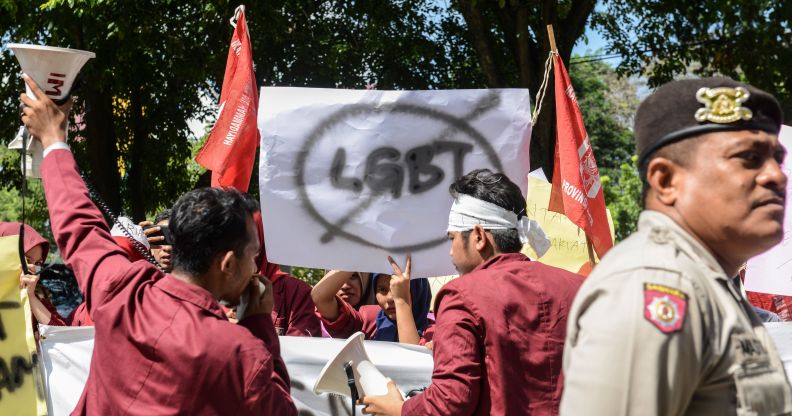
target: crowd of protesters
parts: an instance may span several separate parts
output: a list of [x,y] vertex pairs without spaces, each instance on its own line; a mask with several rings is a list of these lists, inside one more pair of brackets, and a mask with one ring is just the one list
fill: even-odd
[[[389,257],[393,275],[331,269],[313,288],[267,260],[261,214],[257,201],[233,189],[203,188],[186,193],[169,209],[138,225],[126,220],[109,226],[90,198],[65,139],[68,106],[58,107],[26,76],[37,101],[22,95],[24,123],[45,150],[41,170],[54,238],[65,264],[72,269],[85,300],[69,317],[61,317],[37,278],[50,250],[49,242],[25,224],[24,247],[28,272],[20,275],[20,286],[27,289],[35,325],[95,325],[96,337],[89,378],[74,414],[296,414],[287,370],[280,355],[278,335],[345,338],[360,330],[367,339],[424,345],[433,351],[433,382],[420,394],[405,401],[393,383],[388,395],[361,399],[367,413],[425,415],[489,414],[580,415],[786,414],[792,411],[792,392],[773,344],[762,330],[760,320],[789,320],[792,302],[783,297],[744,292],[739,275],[748,259],[780,241],[786,178],[779,168],[784,151],[777,138],[782,119],[778,103],[770,94],[723,77],[671,82],[657,90],[640,108],[635,121],[646,207],[637,232],[610,252],[588,278],[537,262],[523,255],[518,225],[526,214],[524,194],[506,175],[477,168],[453,182],[448,228],[451,261],[461,275],[440,289],[433,306],[427,279],[411,279],[411,259],[401,266]],[[700,91],[723,94],[718,104],[706,105]],[[0,235],[19,234],[19,223],[2,223]],[[746,94],[745,99],[728,101],[732,91]],[[242,298],[248,299],[244,311],[236,308]],[[740,107],[724,109],[723,99]],[[714,203],[723,215],[710,215]]]

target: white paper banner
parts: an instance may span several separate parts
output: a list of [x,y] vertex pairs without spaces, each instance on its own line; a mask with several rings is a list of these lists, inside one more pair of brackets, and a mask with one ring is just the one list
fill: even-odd
[[785,368],[787,377],[792,381],[792,322],[775,322],[764,324],[778,351]]
[[792,198],[792,127],[783,125],[779,138],[781,142],[786,148],[788,152],[783,167],[788,179],[786,193],[787,199],[784,223],[784,238],[780,243],[770,250],[750,260],[747,265],[745,284],[746,290],[756,292],[792,296],[792,209],[790,209],[789,198]]
[[386,256],[391,254],[402,262],[408,253],[413,253],[413,277],[441,276],[455,273],[448,254],[449,246],[446,234],[448,215],[452,200],[447,188],[456,178],[474,169],[487,168],[504,173],[525,191],[529,169],[530,116],[529,93],[523,89],[422,91],[337,90],[336,89],[261,88],[258,124],[261,134],[260,191],[268,257],[273,263],[368,272],[391,272]]
[[[69,415],[78,402],[87,378],[93,349],[94,327],[53,327],[41,326],[46,338],[41,340],[41,355],[43,360],[48,397],[49,414],[54,416]],[[280,341],[282,355],[291,379],[291,394],[300,415],[330,416],[351,414],[350,398],[326,394],[316,395],[312,393],[313,386],[325,364],[341,350],[345,340],[324,338],[314,338],[281,336]],[[429,386],[434,363],[431,353],[423,347],[388,342],[364,341],[365,348],[371,360],[384,375],[393,379],[404,392]]]

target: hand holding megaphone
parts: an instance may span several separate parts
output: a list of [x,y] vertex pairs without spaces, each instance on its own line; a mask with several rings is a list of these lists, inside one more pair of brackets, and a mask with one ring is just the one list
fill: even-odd
[[368,396],[361,398],[360,403],[366,406],[363,410],[363,414],[386,415],[401,415],[401,412],[404,401],[403,396],[393,380],[390,380],[387,385],[388,392],[386,395],[378,396]]
[[22,121],[32,136],[40,141],[44,149],[56,142],[66,142],[66,133],[68,116],[74,101],[70,98],[60,107],[53,102],[27,74],[23,74],[23,78],[29,89],[34,95],[35,99],[30,98],[26,93],[20,94],[20,99],[23,105],[22,114]]

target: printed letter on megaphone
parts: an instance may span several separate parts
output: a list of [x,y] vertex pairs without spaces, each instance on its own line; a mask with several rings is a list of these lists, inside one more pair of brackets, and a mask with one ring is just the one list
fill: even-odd
[[[28,45],[11,43],[7,46],[13,51],[24,73],[28,74],[50,98],[56,101],[62,100],[68,96],[70,92],[75,79],[83,65],[90,59],[96,57],[93,52],[73,49],[33,45]],[[27,171],[25,174],[30,177],[40,177],[40,164],[43,157],[43,150],[36,140],[30,140],[25,153],[28,155]],[[8,149],[22,149],[23,144],[21,131],[9,145]],[[30,88],[26,86],[26,93],[31,99],[36,99]]]

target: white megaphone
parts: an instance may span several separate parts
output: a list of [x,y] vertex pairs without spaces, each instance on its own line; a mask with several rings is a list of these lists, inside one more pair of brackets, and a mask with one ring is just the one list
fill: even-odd
[[357,389],[360,397],[384,395],[388,393],[387,385],[389,381],[371,362],[365,350],[363,342],[364,336],[363,332],[357,332],[349,337],[342,348],[335,357],[328,361],[321,372],[313,388],[314,394],[332,393],[350,397],[351,395],[345,366],[351,363]]
[[[80,70],[88,60],[96,56],[93,52],[73,49],[12,43],[7,46],[13,51],[24,73],[31,77],[48,96],[56,102],[65,99],[70,93],[74,81]],[[43,150],[38,140],[28,140],[26,151],[26,176],[40,178],[40,165],[43,158]],[[14,139],[8,146],[9,149],[23,149],[25,130],[23,126]],[[32,100],[36,98],[26,83],[26,93]]]

